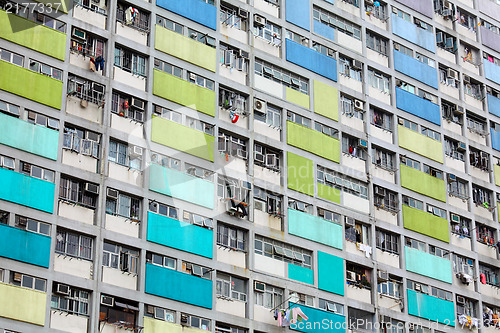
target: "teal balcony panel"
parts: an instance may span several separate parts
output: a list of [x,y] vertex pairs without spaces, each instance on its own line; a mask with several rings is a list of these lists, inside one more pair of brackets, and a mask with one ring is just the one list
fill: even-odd
[[405,246],[405,252],[406,270],[412,272],[448,283],[452,285],[452,272],[451,261],[416,249]]
[[342,258],[324,252],[318,251],[318,288],[333,293],[344,296],[344,263]]
[[48,236],[23,230],[15,227],[2,224],[0,224],[0,256],[3,257],[47,268],[49,267],[51,243],[51,238]]
[[297,210],[288,209],[288,233],[323,244],[342,250],[343,246],[343,230],[341,225],[332,222]]
[[303,305],[299,305],[297,304],[292,306],[292,308],[298,307],[308,318],[307,320],[303,320],[295,324],[291,324],[290,329],[296,331],[307,333],[311,333],[326,332],[330,333],[341,332],[346,332],[346,321],[345,316],[315,308],[310,307]]
[[295,265],[291,263],[288,263],[288,278],[297,281],[313,285],[314,283],[314,275],[313,270],[308,268]]
[[408,314],[418,317],[430,320],[432,322],[437,322],[454,327],[455,325],[455,317],[454,302],[449,301],[408,289],[407,292],[408,310]]

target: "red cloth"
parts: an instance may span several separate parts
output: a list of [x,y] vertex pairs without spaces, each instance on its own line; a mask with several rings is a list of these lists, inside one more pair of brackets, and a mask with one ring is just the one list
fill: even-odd
[[480,281],[482,284],[486,284],[486,278],[484,273],[481,273],[480,276]]

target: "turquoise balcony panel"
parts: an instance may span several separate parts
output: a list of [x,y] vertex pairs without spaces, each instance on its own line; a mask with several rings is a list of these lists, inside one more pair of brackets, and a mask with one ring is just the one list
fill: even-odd
[[455,327],[455,316],[454,303],[450,301],[445,300],[429,295],[418,292],[409,289],[407,290],[408,314],[418,317],[430,320],[432,322],[437,322]]
[[307,268],[295,265],[291,263],[288,263],[288,278],[297,281],[309,284],[314,284],[314,274],[312,269]]
[[490,94],[487,94],[487,100],[489,113],[490,113],[498,117],[500,117],[500,98],[494,96]]
[[438,105],[400,88],[396,87],[396,104],[397,108],[421,118],[429,121],[437,125],[441,126],[441,120],[440,109],[439,105]]
[[0,199],[39,210],[49,213],[53,213],[55,186],[55,184],[50,182],[28,176],[8,169],[0,168]]
[[435,53],[435,37],[433,33],[418,27],[415,24],[397,16],[397,14],[391,13],[392,28],[392,32],[397,35],[409,41],[414,44],[418,45],[425,49],[431,52]]
[[495,63],[491,62],[486,59],[483,60],[484,68],[484,73],[486,78],[498,84],[500,84],[500,66],[496,65]]
[[291,306],[293,308],[297,307],[301,309],[304,314],[308,319],[296,323],[291,325],[290,328],[292,330],[301,332],[306,333],[329,332],[346,332],[346,321],[345,316],[315,308],[310,307],[303,305],[296,305]]
[[337,61],[331,57],[329,57],[312,49],[286,38],[286,60],[327,78],[334,81],[337,81]]
[[335,41],[335,29],[319,21],[315,20],[313,20],[313,24],[314,32],[332,41]]
[[303,0],[287,0],[285,4],[285,13],[286,21],[296,25],[308,31],[310,30],[310,2]]
[[492,127],[490,130],[491,138],[492,148],[498,151],[500,151],[500,132],[495,131]]
[[167,10],[189,19],[207,27],[215,31],[217,27],[217,11],[216,7],[202,0],[185,0],[181,1],[175,0],[157,0],[156,2],[157,6],[161,7]]
[[214,199],[215,187],[214,183],[173,169],[163,167],[157,164],[152,163],[149,168],[150,174],[149,189],[156,192],[212,209],[214,208]]
[[341,225],[332,222],[297,210],[288,209],[288,233],[307,239],[323,244],[342,250],[343,246],[343,230]]
[[164,267],[146,263],[145,293],[154,295],[193,305],[202,307],[212,309],[212,297],[213,285],[212,281]]
[[324,252],[318,251],[318,288],[333,293],[344,296],[344,263],[342,258]]
[[452,284],[452,272],[451,261],[416,249],[405,246],[405,250],[406,270],[412,272]]
[[0,224],[0,256],[11,259],[39,266],[49,268],[51,242],[51,238],[48,236],[19,229],[8,225]]
[[147,240],[159,244],[209,258],[213,258],[213,231],[193,224],[183,222],[158,214],[148,212],[147,235]]
[[438,90],[438,76],[436,68],[430,66],[421,62],[416,59],[405,54],[401,52],[394,50],[394,66],[395,70],[413,78]]
[[58,150],[59,132],[39,125],[35,125],[14,117],[1,113],[0,114],[0,144],[2,144],[53,160],[57,160]]

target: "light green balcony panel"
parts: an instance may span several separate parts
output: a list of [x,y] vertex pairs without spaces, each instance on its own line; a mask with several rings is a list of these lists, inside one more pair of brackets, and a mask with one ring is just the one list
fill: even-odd
[[[2,301],[0,304],[0,317],[2,317],[37,325],[44,326],[45,322],[45,317],[47,298],[47,293],[36,290],[22,287],[0,282],[0,293]],[[30,332],[36,332],[39,330],[31,327]]]
[[442,218],[433,214],[428,213],[424,211],[405,205],[403,205],[403,220],[405,228],[434,238],[445,242],[449,243],[449,225],[447,219]]
[[304,157],[288,152],[287,153],[287,180],[288,188],[292,189],[299,192],[312,196],[314,196],[314,176],[313,161]]
[[317,183],[318,191],[318,197],[334,202],[340,204],[340,190],[326,185],[325,184]]
[[443,180],[411,167],[401,164],[400,166],[401,186],[416,192],[441,201],[446,203],[446,185],[444,180]]
[[[0,9],[0,38],[7,40],[63,61],[65,60],[66,46],[66,34],[13,14],[8,14],[4,11]],[[1,76],[4,76],[3,71]]]
[[443,153],[442,142],[432,139],[424,135],[411,130],[403,126],[398,125],[398,136],[399,146],[440,163],[443,163]]
[[334,120],[338,122],[338,90],[334,87],[322,82],[314,80],[313,83],[313,88],[314,112],[321,115]]
[[494,172],[495,184],[498,186],[500,186],[500,166],[496,164],[494,166]]
[[214,160],[214,149],[215,137],[202,132],[163,118],[155,116],[153,116],[151,123],[151,140],[158,143],[178,150],[213,162]]
[[153,94],[179,104],[196,110],[214,117],[215,114],[215,106],[216,98],[215,91],[205,88],[179,78],[173,75],[154,69],[153,82]]
[[339,140],[312,129],[300,125],[293,122],[287,121],[287,143],[298,148],[302,149],[329,160],[339,163]]
[[204,68],[213,72],[216,70],[216,49],[175,32],[155,24],[155,49],[156,49],[188,62]]
[[299,91],[286,87],[286,100],[293,103],[308,109],[310,108],[310,96]]
[[0,89],[11,93],[57,109],[61,109],[61,103],[63,83],[57,80],[39,73],[36,73],[25,68],[0,60]]

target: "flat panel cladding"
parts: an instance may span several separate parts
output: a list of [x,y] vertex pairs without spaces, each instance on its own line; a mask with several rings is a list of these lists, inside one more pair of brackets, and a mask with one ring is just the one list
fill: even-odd
[[418,117],[431,122],[437,125],[441,125],[440,106],[428,100],[422,98],[417,95],[411,93],[404,90],[400,88],[396,87],[396,104],[397,108],[414,115]]
[[419,46],[420,46],[429,51],[435,53],[435,38],[434,33],[423,29],[416,26],[415,24],[397,16],[397,14],[391,13],[392,30],[393,34],[405,39],[410,42]]
[[416,192],[430,197],[443,202],[446,202],[447,193],[446,192],[446,185],[444,180],[430,175],[424,172],[402,164],[400,166],[401,186]]
[[478,0],[478,3],[479,11],[497,20],[499,16],[500,18],[500,7],[495,1],[487,0]]
[[400,52],[394,49],[394,66],[395,70],[413,78],[434,88],[438,90],[438,85],[437,72],[436,68],[430,66],[421,62],[414,58]]
[[199,157],[214,162],[214,149],[215,137],[204,133],[195,129],[190,128],[169,120],[161,118],[162,117],[153,116],[151,123],[151,141],[173,148],[191,155]]
[[409,0],[395,0],[398,2],[403,4],[408,7],[413,9],[418,12],[430,18],[433,18],[433,5],[432,0],[421,0],[417,1]]
[[455,318],[454,302],[442,299],[413,290],[407,289],[408,314],[429,320],[433,322],[437,322],[455,327]]
[[288,144],[307,151],[329,160],[339,163],[339,140],[324,134],[320,132],[292,122],[287,121],[287,142]]
[[285,42],[286,48],[286,60],[327,78],[334,81],[337,81],[337,62],[333,57],[329,57],[310,48],[286,38]]
[[346,319],[345,316],[315,308],[310,307],[303,305],[299,305],[295,304],[292,308],[296,307],[300,309],[304,315],[308,317],[308,320],[303,320],[291,325],[289,329],[305,333],[330,332],[345,332],[346,322],[345,324]]
[[287,186],[291,189],[314,197],[314,186],[315,178],[313,166],[313,161],[309,159],[303,157],[289,152],[287,152]]
[[434,215],[418,209],[403,205],[403,222],[405,228],[428,236],[442,241],[448,243],[449,243],[449,227],[448,220]]
[[53,213],[55,188],[55,184],[50,182],[28,176],[8,169],[0,168],[0,182],[3,186],[0,186],[0,199],[49,213]]
[[341,202],[341,192],[339,189],[325,185],[326,184],[317,183],[318,193],[318,197],[331,201],[335,203],[340,204]]
[[156,5],[179,15],[196,22],[209,28],[216,31],[217,23],[217,8],[203,1],[195,0],[186,0],[182,1],[172,0],[156,0]]
[[39,266],[47,268],[49,267],[50,256],[51,238],[48,236],[27,231],[14,227],[2,224],[0,224],[0,256],[11,259]]
[[154,213],[148,211],[147,234],[147,240],[159,244],[209,258],[213,258],[213,231],[193,224],[187,223]]
[[492,127],[490,130],[491,142],[491,144],[492,148],[498,151],[500,151],[500,132],[495,131]]
[[425,276],[451,284],[452,284],[452,272],[451,261],[416,249],[405,246],[405,252],[406,270],[415,273]]
[[291,263],[288,263],[288,277],[289,279],[313,285],[314,283],[314,273],[312,269],[307,268],[295,265]]
[[487,101],[489,113],[490,113],[498,117],[500,117],[500,98],[494,96],[490,94],[487,94]]
[[326,220],[322,218],[289,208],[287,212],[288,220],[288,232],[291,234],[330,246],[342,250],[343,246],[343,233],[342,226],[333,222]]
[[339,116],[338,109],[338,90],[334,87],[320,81],[313,80],[313,104],[314,112],[323,116],[329,118],[333,120],[338,121]]
[[197,328],[182,325],[168,322],[164,320],[151,318],[151,317],[144,316],[144,333],[162,333],[166,332],[173,333],[205,333],[208,331]]
[[59,132],[42,126],[32,124],[17,118],[0,113],[0,144],[2,144],[53,160],[57,160],[58,150]]
[[500,84],[500,66],[499,66],[492,62],[486,59],[483,60],[484,70],[484,74],[486,78],[498,84]]
[[[495,164],[493,167],[494,169],[494,174],[495,184],[498,186],[500,186],[500,165]],[[498,214],[499,215],[500,217],[500,214]]]
[[443,164],[443,153],[442,142],[432,139],[424,135],[411,130],[403,126],[398,125],[398,138],[399,146],[435,161]]
[[303,107],[304,108],[309,109],[310,107],[310,96],[301,92],[295,90],[288,87],[286,87],[286,100],[290,102],[298,105]]
[[3,73],[0,77],[0,89],[5,91],[54,108],[59,110],[61,107],[63,82],[55,79],[19,66],[4,61],[0,61],[0,73]]
[[332,293],[344,296],[344,260],[340,257],[320,251],[319,250],[317,255],[318,271],[318,288]]
[[481,38],[482,44],[498,52],[500,52],[500,35],[499,35],[485,27],[486,26],[482,25],[480,27]]
[[212,281],[195,276],[183,273],[175,270],[146,263],[145,292],[154,295],[205,308],[212,309],[212,295],[213,285]]
[[320,35],[323,37],[328,39],[332,41],[335,41],[335,29],[323,23],[316,20],[314,20],[313,23],[313,28],[315,33]]
[[40,326],[44,326],[45,322],[47,297],[46,293],[31,289],[16,286],[0,282],[0,292],[3,302],[0,302],[0,317],[16,320]]
[[4,39],[63,61],[65,60],[66,44],[66,34],[62,32],[58,31],[13,14],[7,14],[5,10],[0,10],[0,38]]
[[307,0],[287,0],[285,3],[285,15],[286,21],[296,25],[308,31],[310,30],[310,2]]

